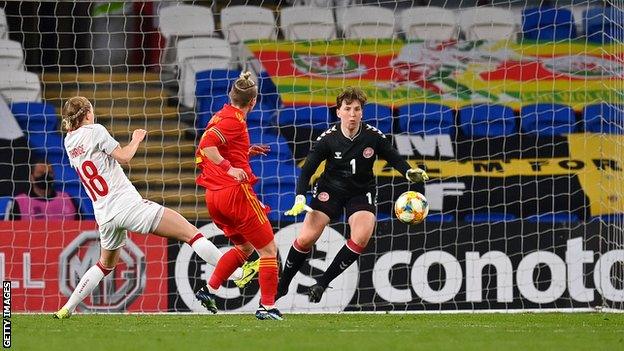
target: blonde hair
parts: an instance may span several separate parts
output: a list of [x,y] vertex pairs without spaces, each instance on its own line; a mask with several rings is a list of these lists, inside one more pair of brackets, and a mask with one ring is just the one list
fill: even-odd
[[257,97],[258,91],[256,84],[250,77],[252,72],[246,71],[241,73],[239,77],[235,82],[230,91],[228,95],[233,105],[243,108],[249,106],[252,100]]
[[62,111],[62,125],[65,130],[70,131],[74,130],[80,127],[88,112],[92,110],[92,105],[90,101],[86,98],[81,96],[77,96],[71,98],[65,102]]

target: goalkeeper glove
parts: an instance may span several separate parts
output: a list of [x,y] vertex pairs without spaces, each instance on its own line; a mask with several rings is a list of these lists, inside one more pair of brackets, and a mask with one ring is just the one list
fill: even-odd
[[302,213],[304,210],[309,212],[313,209],[306,205],[306,197],[303,195],[297,195],[295,199],[295,203],[291,209],[285,212],[285,215],[290,216],[296,216]]
[[430,179],[429,178],[429,177],[425,171],[419,168],[412,168],[407,171],[405,177],[412,182],[424,182]]

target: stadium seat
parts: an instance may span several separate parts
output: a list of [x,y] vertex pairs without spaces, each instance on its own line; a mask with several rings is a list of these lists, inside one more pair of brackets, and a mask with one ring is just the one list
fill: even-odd
[[497,40],[514,39],[516,32],[514,17],[512,12],[507,9],[496,7],[477,7],[467,9],[461,12],[459,18],[460,24],[467,40]]
[[265,71],[261,71],[257,78],[258,82],[259,90],[259,102],[263,108],[270,110],[275,110],[279,109],[282,105],[280,97],[276,86],[272,80],[269,74]]
[[544,223],[571,223],[580,222],[579,217],[575,214],[571,212],[550,212],[534,215],[528,216],[525,220],[529,222]]
[[24,55],[21,43],[16,41],[8,40],[4,39],[0,39],[0,71],[9,70],[15,70],[19,71],[24,70]]
[[395,34],[395,18],[394,11],[386,8],[375,6],[351,6],[347,11],[343,11],[338,18],[338,24],[347,39],[376,39],[393,38]]
[[274,154],[268,154],[270,155],[254,157],[250,159],[250,164],[255,175],[259,177],[263,183],[278,183],[285,182],[296,183],[298,177],[300,173],[300,169],[295,164],[292,158],[290,160],[280,159]]
[[561,135],[572,133],[578,130],[574,111],[567,105],[545,103],[523,106],[521,109],[521,128],[522,132],[544,136]]
[[377,128],[382,132],[387,134],[392,133],[392,126],[393,122],[392,109],[387,106],[371,103],[366,103],[363,109],[363,121]]
[[[249,127],[250,144],[264,144],[269,145],[271,149],[267,156],[274,157],[279,160],[289,161],[293,160],[292,152],[288,145],[288,141],[284,137],[271,132],[267,128],[253,127]],[[264,160],[265,160],[266,156],[258,156]]]
[[164,7],[160,8],[158,22],[160,32],[165,41],[165,46],[164,51],[161,57],[161,63],[165,64],[174,63],[175,59],[172,55],[176,52],[173,50],[177,45],[177,39],[182,38],[208,36],[213,36],[215,29],[214,18],[210,8],[202,6],[176,4],[176,5]]
[[0,75],[0,94],[4,96],[7,101],[12,102],[41,102],[41,87],[38,75],[34,73],[25,71],[3,71]]
[[244,5],[232,6],[226,7],[221,10],[221,29],[226,40],[230,43],[236,43],[243,42],[247,40],[270,39],[277,39],[277,28],[273,12],[269,9],[257,6]]
[[514,215],[509,213],[491,212],[484,212],[482,213],[476,213],[464,216],[464,220],[467,222],[476,223],[486,223],[499,222],[512,221],[518,218]]
[[[28,141],[30,148],[41,156],[47,159],[48,155],[55,155],[56,159],[57,160],[65,154],[63,139],[60,133],[56,132],[32,131],[28,133]],[[48,162],[53,163],[50,159]]]
[[177,65],[179,72],[179,88],[178,95],[181,103],[188,107],[195,107],[195,102],[196,74],[201,71],[218,69],[225,70],[229,68],[232,57],[232,53],[229,45],[224,39],[210,38],[198,38],[194,39],[184,39],[179,41],[177,47]]
[[585,106],[583,113],[586,132],[615,134],[624,134],[624,106],[620,105],[614,105],[606,103],[602,103],[598,104]]
[[329,128],[331,123],[332,123],[337,119],[330,112],[329,108],[326,106],[305,106],[301,107],[292,107],[281,109],[277,115],[277,126],[283,126],[304,127],[322,130],[325,130]]
[[12,207],[13,199],[12,197],[8,196],[1,196],[0,199],[0,220],[9,220],[10,218],[10,212]]
[[196,128],[201,134],[206,125],[214,113],[220,110],[224,104],[229,102],[228,94],[231,84],[240,76],[241,70],[217,69],[197,72],[195,77],[196,83],[196,88],[195,92],[197,105],[196,108],[197,113]]
[[613,7],[606,8],[591,8],[586,10],[583,14],[583,26],[587,40],[591,42],[602,43],[617,42],[621,43],[624,39],[624,12],[623,10]]
[[296,186],[296,183],[290,182],[281,182],[279,183],[262,183],[257,185],[255,189],[261,202],[266,206],[270,206],[270,211],[268,215],[269,220],[274,221],[282,220],[293,221],[294,217],[286,216],[283,214],[291,208],[294,203]]
[[410,134],[430,134],[434,135],[441,134],[448,134],[453,137],[455,134],[455,124],[453,110],[447,106],[431,103],[419,103],[415,104],[407,105],[399,107],[399,121],[400,131]]
[[280,16],[280,26],[285,39],[288,40],[330,40],[336,38],[336,28],[332,11],[328,8],[319,8],[303,6],[295,6],[293,7],[282,8]]
[[5,12],[3,8],[0,8],[0,39],[8,39],[8,26]]
[[400,27],[407,40],[433,40],[444,41],[457,39],[459,32],[454,11],[434,6],[426,6],[424,7],[414,7],[404,10],[400,15]]
[[48,132],[57,131],[58,118],[56,114],[55,108],[52,104],[35,102],[18,102],[10,104],[10,108],[12,113],[22,129],[28,132]]
[[460,127],[464,135],[468,137],[491,137],[511,135],[517,133],[517,129],[514,112],[511,108],[500,105],[474,105],[461,108],[459,112],[460,122]]
[[271,155],[252,158],[250,163],[254,173],[260,180],[255,187],[256,192],[263,203],[272,209],[268,216],[270,220],[287,220],[292,221],[292,217],[288,218],[283,213],[290,208],[294,202],[296,187],[296,183],[300,173],[300,170],[291,159],[290,161],[278,159]]
[[568,9],[545,6],[524,9],[522,15],[522,22],[523,38],[526,39],[541,41],[552,41],[572,39],[577,37],[576,28],[572,12]]
[[257,104],[254,108],[247,116],[246,122],[250,131],[254,129],[263,129],[271,126],[276,117],[277,111],[268,109]]

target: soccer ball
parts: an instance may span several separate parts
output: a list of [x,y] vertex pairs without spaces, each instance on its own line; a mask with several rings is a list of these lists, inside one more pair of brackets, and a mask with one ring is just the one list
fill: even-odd
[[421,193],[413,191],[407,191],[400,195],[396,201],[394,207],[397,218],[402,222],[408,224],[417,224],[423,221],[428,214],[429,209],[427,199]]

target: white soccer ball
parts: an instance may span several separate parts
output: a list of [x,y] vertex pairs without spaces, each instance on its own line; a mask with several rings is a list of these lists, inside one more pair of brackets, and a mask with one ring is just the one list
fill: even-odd
[[423,221],[428,214],[429,209],[427,199],[421,193],[413,191],[407,191],[400,195],[396,201],[394,207],[397,218],[402,222],[408,224],[417,224]]

